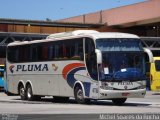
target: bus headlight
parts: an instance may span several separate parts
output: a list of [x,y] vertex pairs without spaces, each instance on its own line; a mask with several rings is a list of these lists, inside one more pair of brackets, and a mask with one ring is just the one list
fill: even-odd
[[111,87],[106,87],[106,90],[113,90],[113,88]]
[[146,87],[146,85],[141,85],[143,86],[139,86],[138,89],[145,89]]
[[98,89],[97,88],[93,88],[92,91],[94,93],[98,93]]
[[109,84],[106,82],[101,82],[101,84],[100,88],[102,89],[109,90],[113,90],[113,88],[107,85]]

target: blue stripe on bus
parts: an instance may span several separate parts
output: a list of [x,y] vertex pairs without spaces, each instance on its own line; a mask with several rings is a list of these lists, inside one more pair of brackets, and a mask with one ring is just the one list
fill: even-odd
[[76,68],[70,71],[67,75],[67,82],[69,85],[69,86],[73,88],[74,85],[77,80],[74,78],[74,76],[76,72],[81,70],[85,70],[85,67],[80,67]]
[[91,83],[87,82],[83,82],[85,92],[85,96],[89,97],[90,93],[90,89]]

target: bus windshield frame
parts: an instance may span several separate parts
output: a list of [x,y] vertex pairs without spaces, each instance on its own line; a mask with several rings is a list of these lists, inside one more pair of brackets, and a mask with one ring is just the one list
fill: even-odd
[[145,62],[143,48],[141,44],[140,40],[136,39],[124,38],[107,38],[103,39],[97,39],[96,42],[96,48],[102,51],[102,64],[100,68],[100,76],[99,80],[104,81],[125,81],[123,80],[131,81],[144,80],[145,78]]

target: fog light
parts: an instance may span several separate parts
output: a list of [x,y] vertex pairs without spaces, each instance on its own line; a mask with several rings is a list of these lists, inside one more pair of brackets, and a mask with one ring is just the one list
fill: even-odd
[[98,89],[97,88],[93,88],[92,91],[94,93],[98,93]]

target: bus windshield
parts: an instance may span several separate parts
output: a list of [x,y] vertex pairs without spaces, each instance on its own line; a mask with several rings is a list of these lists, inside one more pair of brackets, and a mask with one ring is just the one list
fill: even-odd
[[144,66],[145,66],[144,55],[142,51],[141,52],[142,48],[139,41],[137,40],[131,39],[114,39],[110,40],[101,39],[97,40],[97,45],[96,47],[102,51],[102,62],[100,76],[100,80],[141,80],[145,79],[144,72],[145,71]]
[[96,45],[97,49],[101,50],[102,51],[113,51],[111,52],[116,51],[142,51],[143,49],[143,48],[139,39],[127,38],[104,38],[102,39],[97,39],[96,41]]

